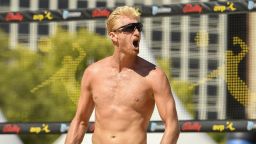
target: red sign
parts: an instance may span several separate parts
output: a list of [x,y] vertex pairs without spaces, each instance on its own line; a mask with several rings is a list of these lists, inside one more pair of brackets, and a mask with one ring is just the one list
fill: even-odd
[[4,125],[3,130],[4,133],[19,133],[21,129],[18,125],[14,124],[6,124],[8,125]]
[[194,6],[191,4],[186,4],[183,8],[183,13],[191,13],[196,12],[201,13],[202,11],[202,7],[200,5],[196,4]]
[[7,13],[7,14],[5,18],[6,21],[22,21],[24,17],[22,14],[17,12],[16,14],[12,12],[11,12]]
[[108,17],[109,16],[111,12],[109,10],[105,9],[96,9],[92,11],[92,17]]
[[184,131],[200,131],[202,126],[201,125],[199,122],[185,122],[182,126],[181,130],[182,129]]

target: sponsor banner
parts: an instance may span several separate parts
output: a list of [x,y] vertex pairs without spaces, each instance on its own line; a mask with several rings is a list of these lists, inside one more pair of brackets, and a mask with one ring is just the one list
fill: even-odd
[[180,131],[183,132],[241,132],[252,131],[256,131],[256,126],[255,121],[239,120],[224,120],[210,121],[205,120],[201,121],[180,121]]
[[[229,14],[238,13],[247,13],[252,11],[256,11],[256,3],[252,0],[246,0],[237,2],[225,1],[201,2],[185,3],[165,5],[144,5],[136,6],[141,13],[142,18],[143,17],[166,16],[179,15],[202,14],[225,13]],[[48,10],[28,11],[6,12],[0,12],[0,23],[9,23],[30,22],[42,22],[61,21],[76,20],[99,19],[99,18],[106,19],[110,14],[114,8],[83,8],[85,9],[61,10]]]
[[66,133],[69,127],[69,123],[49,123],[45,122],[47,123],[0,123],[0,134],[55,134]]
[[[215,132],[219,133],[226,132],[256,132],[256,121],[254,120],[223,120],[211,121],[205,120],[201,121],[191,120],[180,120],[179,123],[180,131],[183,132]],[[48,122],[50,123],[44,122],[46,123],[0,123],[0,134],[58,134],[67,133],[69,128],[69,123],[65,122]],[[160,121],[150,121],[148,127],[147,132],[164,132],[165,128],[164,124]],[[88,125],[87,133],[92,133],[94,132],[95,126],[94,122],[89,122],[89,127]]]

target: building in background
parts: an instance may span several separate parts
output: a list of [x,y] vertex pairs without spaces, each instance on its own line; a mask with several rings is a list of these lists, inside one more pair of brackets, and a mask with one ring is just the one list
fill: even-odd
[[[226,40],[226,24],[227,19],[225,14],[221,15],[202,15],[180,16],[145,18],[142,19],[144,26],[145,41],[150,48],[155,58],[165,58],[170,60],[172,78],[181,80],[194,82],[196,86],[196,91],[193,97],[194,102],[196,105],[195,110],[197,119],[226,119],[226,91],[224,79],[224,72],[220,73],[218,77],[210,80],[204,80],[207,78],[207,74],[223,66],[225,60]],[[18,43],[27,46],[33,50],[37,50],[38,40],[42,37],[54,34],[57,27],[61,25],[61,27],[73,33],[74,33],[81,28],[87,28],[91,31],[104,35],[106,35],[105,20],[87,20],[85,21],[55,22],[45,23],[0,24],[0,28],[9,34],[10,40],[10,47],[15,47]],[[208,0],[159,0],[161,1],[146,0],[74,0],[0,0],[0,11],[36,10],[41,9],[49,9],[53,10],[62,9],[92,8],[97,7],[113,7],[125,5],[158,5],[176,3],[199,2],[205,2]]]

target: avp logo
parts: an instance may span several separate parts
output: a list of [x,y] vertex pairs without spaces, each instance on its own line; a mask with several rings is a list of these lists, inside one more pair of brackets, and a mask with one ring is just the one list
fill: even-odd
[[255,4],[253,0],[248,0],[248,10],[252,10],[253,9]]

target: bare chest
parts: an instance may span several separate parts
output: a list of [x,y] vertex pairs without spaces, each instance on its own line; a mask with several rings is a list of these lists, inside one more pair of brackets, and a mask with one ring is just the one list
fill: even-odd
[[129,107],[138,108],[142,107],[148,104],[153,102],[152,91],[150,85],[146,79],[145,78],[135,74],[119,74],[115,75],[109,74],[104,74],[99,76],[98,76],[96,80],[94,81],[92,90],[93,98],[95,105],[99,107],[103,107],[105,108],[109,106],[125,106]]

